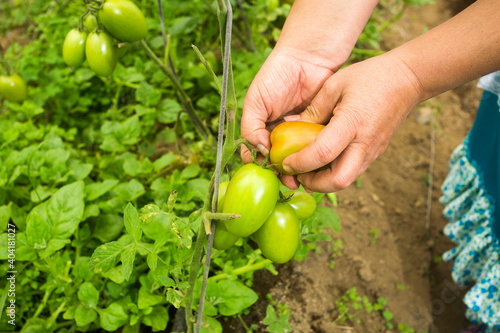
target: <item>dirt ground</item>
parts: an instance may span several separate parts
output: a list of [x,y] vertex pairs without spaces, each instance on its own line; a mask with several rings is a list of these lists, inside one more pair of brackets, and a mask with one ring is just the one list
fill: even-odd
[[[468,324],[464,316],[465,308],[461,299],[464,291],[453,283],[450,264],[441,262],[441,255],[454,246],[441,231],[447,222],[442,215],[442,206],[439,202],[440,187],[448,172],[448,162],[450,155],[471,128],[482,92],[472,82],[417,106],[397,133],[386,151],[365,173],[358,184],[338,193],[338,207],[333,208],[340,217],[342,232],[331,235],[336,240],[341,240],[344,249],[339,252],[324,244],[321,253],[309,255],[306,260],[280,266],[278,277],[264,271],[256,273],[255,281],[260,293],[260,300],[251,310],[251,314],[243,319],[249,323],[259,323],[265,316],[266,296],[269,292],[277,303],[287,305],[291,312],[290,323],[295,332],[305,333],[314,332],[337,333],[356,332],[400,332],[396,329],[389,330],[381,313],[376,311],[368,314],[361,310],[353,320],[341,323],[335,301],[349,289],[356,288],[357,294],[374,302],[379,296],[387,299],[386,309],[393,314],[392,323],[401,323],[419,332],[457,333]],[[465,3],[439,1],[435,4],[408,11],[392,30],[384,42],[387,49],[392,48],[435,26],[465,7]],[[429,172],[433,163],[433,185],[429,202]],[[235,326],[229,325],[232,332],[245,331]],[[331,270],[330,263],[335,260],[335,267]]]

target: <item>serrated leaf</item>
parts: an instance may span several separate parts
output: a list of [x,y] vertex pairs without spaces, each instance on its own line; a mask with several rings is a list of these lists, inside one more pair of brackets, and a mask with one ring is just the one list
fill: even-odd
[[126,207],[124,213],[124,224],[126,229],[128,233],[132,235],[136,243],[140,241],[142,237],[142,231],[140,223],[139,215],[136,208],[130,203]]
[[133,270],[133,265],[135,258],[137,247],[138,246],[134,243],[124,248],[121,254],[122,269],[122,273],[125,279],[125,280],[129,280],[131,274]]
[[147,263],[151,271],[155,271],[157,267],[157,264],[158,258],[157,254],[153,252],[154,253],[149,253],[147,256]]
[[89,269],[94,271],[96,273],[107,272],[116,265],[125,246],[119,242],[114,241],[102,245],[96,248],[90,260],[89,265]]

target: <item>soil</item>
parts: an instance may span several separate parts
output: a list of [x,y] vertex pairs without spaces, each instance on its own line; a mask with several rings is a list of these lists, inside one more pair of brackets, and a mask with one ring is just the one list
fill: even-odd
[[[265,271],[256,272],[254,285],[260,296],[257,304],[252,307],[251,314],[243,318],[246,323],[261,323],[266,314],[267,294],[271,294],[274,300],[290,309],[290,323],[295,333],[400,332],[396,328],[389,330],[380,310],[368,314],[364,311],[350,310],[355,318],[342,322],[336,302],[347,290],[354,288],[359,296],[366,296],[373,304],[379,296],[388,300],[385,309],[393,314],[392,324],[402,323],[416,332],[456,333],[469,324],[464,316],[465,307],[461,299],[465,291],[453,283],[451,276],[452,265],[441,260],[442,254],[454,246],[442,232],[447,221],[442,215],[442,206],[439,201],[441,193],[440,188],[448,172],[448,161],[453,150],[460,144],[472,125],[482,92],[472,82],[439,96],[416,107],[394,137],[385,153],[370,167],[357,184],[337,193],[338,206],[334,207],[325,201],[339,215],[342,226],[340,233],[330,233],[334,240],[341,240],[343,247],[340,253],[332,250],[331,243],[323,243],[320,253],[312,253],[303,262],[294,262],[279,266],[279,273],[276,277]],[[445,2],[410,10],[386,34],[383,47],[390,49],[439,24],[467,6],[463,1]],[[238,321],[230,321],[224,325],[227,332],[246,332]],[[430,164],[433,164],[431,195],[428,201]],[[266,332],[265,325],[260,325],[256,332]],[[336,262],[334,268],[329,268],[332,261]]]

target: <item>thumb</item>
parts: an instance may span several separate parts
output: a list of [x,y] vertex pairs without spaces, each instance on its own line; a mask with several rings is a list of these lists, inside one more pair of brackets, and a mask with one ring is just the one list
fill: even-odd
[[[322,124],[327,124],[333,116],[333,111],[340,98],[340,89],[336,83],[335,74],[327,80],[311,102],[301,114],[284,118],[287,121],[301,121]],[[294,117],[294,120],[289,118]]]

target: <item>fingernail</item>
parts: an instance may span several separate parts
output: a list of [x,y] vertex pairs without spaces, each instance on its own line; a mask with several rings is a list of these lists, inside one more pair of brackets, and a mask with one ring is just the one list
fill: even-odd
[[269,150],[263,145],[258,143],[257,148],[261,154],[265,156],[265,157],[269,154]]
[[285,165],[284,163],[283,168],[286,172],[291,174],[295,173],[295,170],[289,165]]
[[286,121],[296,121],[300,120],[301,116],[299,115],[288,115],[290,116],[285,116],[284,119]]

